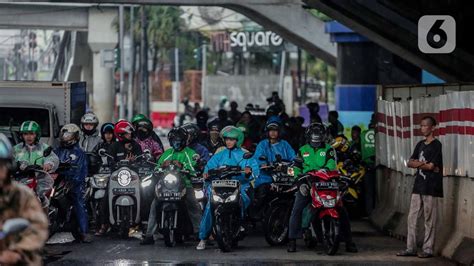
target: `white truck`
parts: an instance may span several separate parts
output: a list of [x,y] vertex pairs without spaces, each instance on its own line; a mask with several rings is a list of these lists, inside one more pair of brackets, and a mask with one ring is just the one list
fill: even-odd
[[40,124],[42,132],[41,141],[53,146],[57,146],[57,139],[61,126],[70,123],[79,124],[81,117],[86,111],[86,82],[54,82],[32,81],[0,81],[0,132],[5,134],[15,143],[20,142],[18,133],[19,127],[23,121],[30,120],[36,121]]

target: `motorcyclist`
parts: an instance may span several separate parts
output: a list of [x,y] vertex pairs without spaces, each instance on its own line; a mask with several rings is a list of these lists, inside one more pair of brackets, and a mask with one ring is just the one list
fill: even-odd
[[[221,136],[224,140],[225,144],[225,148],[221,151],[213,155],[204,168],[203,178],[209,179],[208,171],[223,166],[240,166],[245,172],[238,176],[234,176],[233,179],[239,180],[241,184],[241,199],[243,203],[242,217],[252,201],[249,195],[249,189],[251,189],[251,181],[256,177],[258,177],[260,172],[258,164],[256,160],[252,158],[248,159],[243,159],[245,152],[241,147],[244,137],[241,130],[233,126],[226,126],[221,132]],[[205,249],[206,245],[206,240],[209,236],[211,232],[213,221],[210,201],[207,202],[200,226],[199,235],[200,242],[196,248],[199,250]],[[208,186],[208,199],[212,198],[211,195],[211,188]]]
[[[254,157],[259,163],[260,167],[264,167],[275,162],[277,160],[276,155],[281,156],[281,160],[289,162],[293,160],[296,156],[295,152],[288,142],[280,138],[281,126],[278,121],[269,120],[266,125],[265,132],[266,130],[267,137],[258,144],[255,152]],[[265,202],[271,188],[271,184],[273,181],[270,172],[261,169],[260,175],[256,180],[254,184],[255,188],[255,198],[254,202],[255,204],[253,209],[257,214]],[[263,155],[267,160],[259,160]]]
[[36,192],[43,207],[46,211],[49,205],[49,200],[45,193],[52,189],[54,181],[48,173],[54,172],[57,169],[59,162],[58,156],[54,153],[52,153],[46,157],[42,158],[45,150],[49,148],[47,144],[39,142],[41,135],[41,129],[38,123],[34,121],[26,121],[21,124],[19,132],[20,132],[22,142],[14,146],[14,158],[20,170],[24,170],[28,166],[36,164],[42,166],[44,173],[37,174],[37,185]]
[[[299,155],[303,160],[303,164],[301,168],[295,166],[294,173],[296,178],[301,173],[306,173],[315,170],[327,169],[328,170],[336,170],[337,159],[335,151],[330,145],[326,143],[327,137],[327,130],[325,126],[319,123],[312,123],[307,129],[305,133],[306,137],[308,143],[299,149]],[[311,199],[309,195],[305,197],[298,189],[290,218],[289,231],[289,239],[288,252],[296,252],[296,239],[302,237],[302,217],[303,209],[307,206]],[[357,249],[352,240],[347,212],[343,207],[340,213],[341,221],[341,228],[345,237],[346,245],[346,251],[351,252],[357,252]]]
[[224,146],[223,140],[220,136],[220,132],[222,128],[220,128],[218,123],[212,123],[212,121],[209,125],[209,138],[206,144],[207,147],[210,153],[214,154],[217,150],[218,149]]
[[210,157],[210,154],[208,149],[203,145],[199,143],[199,138],[200,130],[198,126],[193,123],[189,123],[182,126],[182,127],[186,132],[188,136],[187,142],[187,146],[192,149],[198,154],[199,154],[201,160],[205,162],[209,161]]
[[[101,126],[100,133],[101,131],[101,137],[103,141],[95,147],[94,151],[98,156],[98,151],[102,149],[108,150],[112,144],[116,142],[114,131],[114,123],[106,123]],[[97,237],[106,233],[109,227],[108,210],[108,197],[103,197],[100,203],[98,219],[98,225],[99,227],[96,233]],[[107,157],[102,157],[102,165],[107,165],[108,161],[107,162]]]
[[[174,128],[169,132],[168,137],[171,147],[172,148],[167,149],[159,159],[156,166],[159,168],[167,167],[171,162],[181,166],[183,170],[189,171],[191,176],[195,174],[196,162],[195,157],[196,153],[190,148],[186,146],[188,137],[185,130],[182,128]],[[186,205],[193,227],[194,232],[199,232],[199,224],[201,217],[201,210],[198,201],[196,200],[194,191],[189,176],[183,176],[186,188]],[[154,199],[150,208],[150,213],[148,221],[148,225],[146,234],[140,244],[145,245],[153,244],[154,242],[153,235],[157,227],[156,217],[157,213],[156,211],[157,205],[156,199]]]
[[97,129],[99,121],[96,115],[92,112],[88,112],[82,116],[80,126],[81,127],[80,140],[79,144],[84,152],[93,152],[94,149],[102,140]]
[[85,152],[80,148],[78,143],[80,138],[80,130],[78,126],[74,124],[67,124],[62,127],[59,134],[60,144],[59,148],[55,149],[55,152],[58,156],[61,162],[67,162],[71,164],[71,168],[67,169],[64,173],[67,182],[72,183],[72,191],[71,189],[75,213],[77,218],[81,234],[80,242],[89,243],[91,242],[91,238],[88,232],[88,218],[84,199],[86,182],[85,180],[87,175],[87,158]]
[[142,150],[149,150],[154,159],[158,159],[160,155],[164,152],[164,148],[162,143],[160,139],[157,134],[153,130],[153,125],[151,121],[144,114],[138,114],[133,117],[131,122],[135,129],[135,134],[136,136],[135,141],[141,146]]
[[24,186],[11,181],[11,176],[14,166],[13,149],[6,135],[0,134],[0,230],[2,230],[3,225],[6,220],[16,218],[23,218],[29,221],[28,229],[19,234],[6,237],[0,241],[0,265],[42,265],[41,251],[48,237],[48,222],[47,217],[43,211],[39,202],[31,190]]
[[142,154],[141,146],[133,140],[132,134],[133,134],[135,130],[132,124],[125,120],[121,120],[115,124],[114,129],[114,133],[118,141],[111,144],[107,152],[114,158],[112,162],[108,162],[112,164],[121,160],[127,160],[134,161],[136,157]]
[[200,130],[200,133],[198,137],[198,142],[204,145],[204,143],[206,143],[209,137],[208,134],[208,128],[207,124],[209,117],[208,113],[204,110],[200,110],[196,115],[196,123]]

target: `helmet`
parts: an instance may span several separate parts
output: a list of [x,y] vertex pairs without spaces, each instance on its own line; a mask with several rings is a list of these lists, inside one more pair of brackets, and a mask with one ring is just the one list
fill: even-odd
[[61,128],[59,136],[60,144],[61,146],[66,147],[70,147],[76,144],[79,140],[79,134],[80,130],[78,126],[74,124],[66,124]]
[[143,114],[138,114],[134,116],[133,117],[131,121],[131,122],[134,126],[137,122],[144,120],[149,120],[148,117]]
[[132,124],[129,122],[125,120],[120,120],[122,121],[117,122],[114,127],[114,133],[118,140],[121,141],[125,141],[123,135],[128,133],[131,134],[135,131],[135,130]]
[[41,137],[41,128],[39,124],[37,122],[33,121],[26,121],[22,123],[20,127],[20,134],[29,133],[35,133],[36,135],[36,141],[40,141],[39,140]]
[[196,121],[199,123],[205,124],[207,121],[209,117],[207,112],[203,110],[199,111],[196,115]]
[[322,146],[325,142],[327,138],[327,132],[326,128],[323,124],[319,123],[312,123],[306,130],[305,134],[306,140],[313,148],[317,148]]
[[[96,115],[92,112],[87,112],[89,113],[84,114],[81,119],[81,129],[85,134],[90,135],[94,133],[99,123],[99,121]],[[92,130],[87,130],[84,128],[84,124],[93,124],[94,126]]]
[[268,133],[269,130],[275,130],[280,131],[281,127],[281,119],[277,116],[273,116],[268,119],[266,124],[265,129]]
[[339,135],[331,142],[331,146],[336,150],[343,153],[348,151],[349,149],[349,142],[345,136],[341,135]]
[[173,149],[178,150],[182,150],[186,146],[188,138],[187,134],[185,129],[184,129],[180,127],[176,128],[173,128],[168,134],[168,139],[170,144]]
[[13,149],[11,144],[9,140],[4,134],[0,133],[0,160],[8,160],[12,161],[13,159]]
[[112,123],[106,123],[102,125],[100,131],[102,139],[105,141],[104,136],[105,133],[110,133],[114,135],[114,139],[115,138],[114,129],[114,124]]
[[229,138],[238,140],[237,141],[237,147],[240,147],[242,144],[244,139],[244,135],[241,129],[238,128],[234,126],[225,126],[227,127],[223,128],[220,134],[223,139]]
[[193,143],[197,141],[199,137],[200,132],[200,128],[196,125],[198,124],[191,123],[189,123],[182,126],[182,127],[186,132],[187,136],[188,134],[187,145],[188,145]]

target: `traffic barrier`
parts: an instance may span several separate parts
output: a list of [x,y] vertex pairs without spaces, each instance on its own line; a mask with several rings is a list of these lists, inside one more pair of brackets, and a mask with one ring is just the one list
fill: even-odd
[[[473,264],[474,257],[474,166],[472,162],[474,158],[474,91],[457,91],[434,97],[419,98],[408,101],[398,102],[379,100],[377,104],[378,108],[377,119],[377,164],[382,166],[377,169],[377,195],[376,207],[371,216],[372,222],[381,229],[390,234],[402,239],[406,238],[407,228],[407,218],[414,179],[415,170],[407,168],[407,163],[416,144],[422,137],[419,124],[424,116],[430,115],[436,118],[439,124],[434,135],[440,140],[443,145],[444,176],[443,181],[444,197],[438,199],[438,216],[435,251],[444,256],[465,264]],[[423,239],[423,223],[420,219],[418,239],[421,243]]]

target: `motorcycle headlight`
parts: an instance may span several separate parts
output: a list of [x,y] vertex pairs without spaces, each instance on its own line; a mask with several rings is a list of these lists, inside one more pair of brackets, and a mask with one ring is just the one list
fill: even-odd
[[226,199],[226,203],[232,202],[236,200],[237,199],[237,195],[234,194],[230,196]]
[[200,200],[204,198],[204,192],[201,190],[196,190],[194,191],[195,195],[195,198],[198,200]]
[[119,172],[117,176],[118,178],[118,183],[122,186],[128,186],[130,183],[132,178],[131,177],[131,172],[127,170],[123,170]]
[[330,197],[332,196],[327,196],[326,198],[322,198],[321,201],[324,207],[327,208],[334,208],[336,204],[336,198]]
[[172,174],[168,174],[164,177],[163,181],[164,180],[165,185],[173,185],[178,182],[178,178],[174,175]]
[[107,174],[95,174],[93,177],[93,181],[96,187],[100,189],[106,188],[107,186],[109,175]]
[[141,183],[141,186],[144,188],[150,186],[152,182],[152,175],[149,175],[144,178],[143,179]]
[[221,197],[217,195],[213,195],[212,200],[213,198],[214,203],[215,202],[223,203],[224,202],[222,198]]

